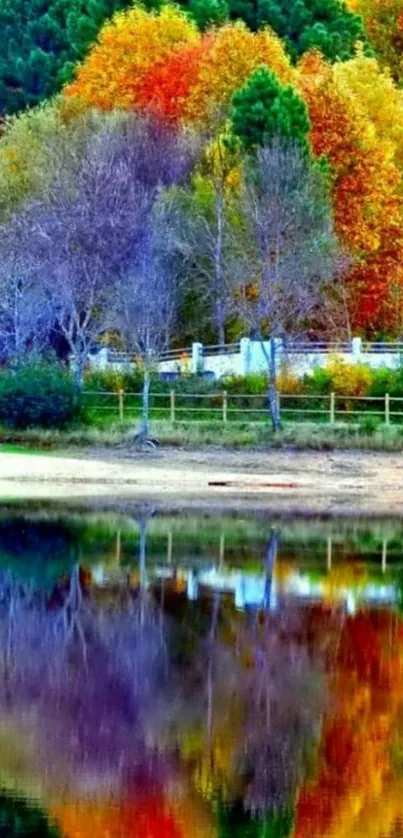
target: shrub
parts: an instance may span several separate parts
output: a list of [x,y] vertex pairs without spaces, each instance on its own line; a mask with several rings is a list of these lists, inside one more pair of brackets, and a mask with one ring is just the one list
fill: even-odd
[[80,414],[81,400],[74,386],[74,382],[69,372],[56,363],[52,364],[41,362],[22,365],[18,370],[8,369],[3,370],[0,375],[0,422],[9,427],[22,429],[30,426],[53,427],[64,427]]
[[289,394],[301,394],[303,390],[303,380],[290,370],[288,366],[283,366],[280,370],[277,379],[277,385],[280,393]]
[[263,395],[267,393],[268,385],[268,379],[266,373],[254,373],[246,376],[236,375],[227,376],[223,378],[219,386],[230,394],[235,395]]
[[373,374],[371,369],[363,363],[349,363],[337,356],[331,358],[326,366],[326,370],[330,379],[333,391],[338,394],[350,396],[362,396],[367,394],[373,379]]
[[376,417],[370,415],[366,416],[360,417],[359,424],[359,428],[360,432],[369,436],[373,436],[379,427],[381,421]]
[[143,381],[143,377],[141,372],[137,367],[126,371],[109,369],[104,371],[98,370],[93,370],[85,375],[84,385],[84,389],[88,391],[107,392],[117,393],[121,390],[128,392],[141,392]]
[[305,374],[302,380],[303,388],[303,392],[307,394],[319,395],[331,393],[332,389],[332,380],[328,369],[326,368],[319,367],[310,375]]

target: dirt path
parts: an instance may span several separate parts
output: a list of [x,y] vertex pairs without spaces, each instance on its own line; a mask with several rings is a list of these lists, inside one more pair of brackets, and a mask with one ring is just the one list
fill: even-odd
[[143,455],[137,455],[99,449],[95,451],[49,455],[28,455],[16,453],[0,453],[0,498],[4,500],[36,498],[55,500],[80,500],[111,503],[151,501],[170,508],[195,507],[200,509],[249,508],[291,513],[322,514],[403,515],[403,455],[358,452],[318,452],[250,451],[234,452],[222,450],[188,451],[168,449]]

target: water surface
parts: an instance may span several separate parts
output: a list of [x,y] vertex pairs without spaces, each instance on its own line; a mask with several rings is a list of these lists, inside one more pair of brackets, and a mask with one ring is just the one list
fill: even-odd
[[149,506],[131,517],[115,514],[77,514],[17,506],[0,511],[0,836],[35,836],[109,838],[239,838],[402,838],[403,824],[403,522],[382,523],[277,521],[267,518],[169,517],[155,515]]

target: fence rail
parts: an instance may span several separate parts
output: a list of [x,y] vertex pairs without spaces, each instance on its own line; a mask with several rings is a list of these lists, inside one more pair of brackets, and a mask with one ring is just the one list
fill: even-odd
[[236,354],[240,352],[240,343],[225,344],[222,344],[203,346],[203,356],[207,357],[223,355],[232,354]]
[[[196,422],[243,423],[248,422],[259,423],[267,423],[268,415],[267,397],[263,394],[233,394],[226,391],[218,391],[207,393],[185,393],[173,389],[165,392],[150,392],[150,416],[154,419],[168,420],[172,423],[184,421]],[[282,393],[278,395],[280,410],[284,418],[299,421],[315,421],[332,424],[355,421],[371,417],[386,425],[395,424],[403,424],[403,396],[351,396],[332,393],[324,394],[290,394]],[[122,421],[140,417],[142,397],[140,392],[127,392],[121,391],[84,391],[84,406],[90,417],[97,417],[101,419],[116,418]]]
[[[403,342],[399,341],[387,343],[381,342],[369,342],[356,339],[349,341],[283,341],[281,350],[290,355],[314,355],[349,354],[353,355],[360,354],[381,355],[394,354],[403,356]],[[199,348],[200,357],[206,358],[241,354],[241,342],[227,344],[206,345],[196,344],[190,346],[165,350],[156,355],[156,362],[160,363],[172,361],[180,361],[186,358],[191,359],[195,346]],[[135,354],[123,351],[105,348],[108,363],[115,364],[129,365],[135,363]]]

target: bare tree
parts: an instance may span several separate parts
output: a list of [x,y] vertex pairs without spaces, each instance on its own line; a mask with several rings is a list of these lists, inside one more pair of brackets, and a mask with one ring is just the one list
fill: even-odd
[[0,356],[8,362],[16,363],[25,358],[28,352],[40,352],[48,342],[50,327],[52,323],[53,313],[45,294],[43,285],[38,280],[35,261],[21,245],[21,232],[17,219],[13,219],[9,227],[0,229]]
[[43,197],[24,209],[27,247],[40,265],[48,296],[56,313],[56,328],[66,341],[74,357],[77,384],[81,384],[85,364],[92,345],[116,325],[119,306],[118,294],[122,289],[118,277],[128,273],[128,266],[141,261],[144,235],[144,203],[150,206],[161,189],[186,175],[190,159],[189,144],[181,136],[170,133],[154,122],[127,115],[113,115],[93,124],[85,137],[61,149],[51,148],[54,176]]
[[272,145],[259,149],[244,178],[241,197],[244,229],[243,256],[239,263],[237,305],[243,319],[260,343],[267,365],[269,384],[268,400],[273,429],[281,428],[276,379],[277,375],[276,340],[298,340],[307,332],[310,321],[317,313],[327,292],[334,284],[341,270],[340,253],[335,235],[326,185],[320,168],[312,163],[293,145],[284,146],[278,140]]
[[232,172],[237,161],[234,153],[221,138],[214,144],[206,158],[202,172],[206,177],[201,186],[202,194],[198,194],[197,188],[192,192],[190,205],[185,201],[182,210],[182,231],[187,269],[196,276],[203,298],[204,307],[210,302],[213,321],[220,345],[225,346],[225,328],[227,320],[234,310],[234,257],[237,251],[237,242],[239,231],[234,223],[234,196],[230,181]]
[[121,273],[119,294],[120,310],[119,328],[124,337],[126,345],[141,361],[143,376],[142,409],[142,418],[137,440],[141,443],[154,444],[149,435],[149,401],[151,373],[156,361],[163,350],[168,347],[177,308],[179,274],[178,269],[176,231],[177,227],[173,220],[173,207],[170,199],[155,201],[150,193],[144,192],[139,196],[138,207],[142,207],[141,220],[139,231],[139,245],[132,257]]

